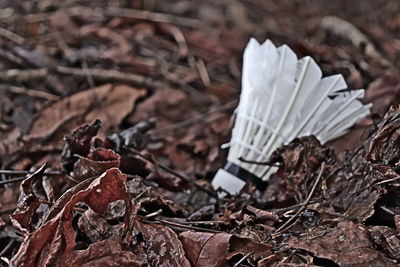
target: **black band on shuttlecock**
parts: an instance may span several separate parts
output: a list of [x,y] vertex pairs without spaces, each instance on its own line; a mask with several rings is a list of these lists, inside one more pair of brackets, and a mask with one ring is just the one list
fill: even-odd
[[249,181],[256,186],[258,190],[263,191],[269,183],[262,181],[262,179],[251,173],[245,169],[236,164],[229,162],[228,161],[223,169],[235,176],[244,181]]

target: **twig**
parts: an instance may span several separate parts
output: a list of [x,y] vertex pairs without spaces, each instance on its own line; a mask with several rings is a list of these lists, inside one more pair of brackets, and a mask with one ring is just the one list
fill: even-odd
[[[97,69],[90,69],[90,73],[94,81],[110,81],[123,82],[133,84],[139,86],[144,86],[155,87],[154,81],[150,78],[136,74],[123,72],[115,70]],[[86,73],[81,71],[83,70],[79,68],[71,68],[60,66],[58,66],[55,71],[60,74],[71,75],[81,78],[86,78]]]
[[198,116],[175,124],[162,127],[149,131],[149,133],[154,134],[158,134],[168,132],[172,130],[178,129],[186,127],[189,127],[200,122],[204,120],[209,116],[215,113],[222,112],[230,109],[235,107],[236,106],[238,102],[237,100],[233,100],[233,101],[227,103],[215,109],[206,112],[199,115]]
[[19,45],[23,45],[25,42],[25,38],[21,37],[21,36],[14,33],[6,29],[2,28],[0,28],[0,36],[9,40]]
[[249,253],[248,253],[241,258],[234,266],[234,267],[238,267],[243,261],[244,263],[244,259],[245,261],[251,254],[252,256],[252,252],[251,252]]
[[[156,87],[154,81],[150,78],[143,76],[131,73],[121,72],[116,70],[96,69],[90,69],[91,75],[95,81],[107,82],[118,82],[132,84],[137,86]],[[46,68],[42,68],[38,69],[28,69],[24,70],[16,69],[9,69],[9,70],[0,72],[0,82],[26,82],[34,80],[38,80],[46,78],[50,74],[51,70]],[[59,66],[52,70],[59,74],[66,75],[71,75],[78,78],[85,79],[87,74],[79,68],[72,68],[61,66]]]
[[188,221],[186,222],[179,222],[182,224],[186,225],[201,224],[212,224],[210,225],[219,224],[225,224],[225,222],[221,221]]
[[328,31],[332,33],[345,39],[350,40],[355,47],[358,48],[364,47],[365,54],[370,57],[375,59],[381,64],[385,66],[393,69],[397,68],[390,62],[377,50],[373,44],[366,35],[361,32],[356,26],[347,21],[337,17],[333,16],[325,16],[321,21],[319,26],[322,31]]
[[[25,175],[32,174],[35,172],[31,171],[22,171],[4,170],[0,170],[0,174],[3,175]],[[14,183],[22,181],[28,177],[25,176],[20,176],[22,177],[18,177],[0,181],[0,185],[8,184],[10,183]],[[61,175],[66,173],[59,171],[58,171],[50,171],[43,174],[44,176]]]
[[26,82],[34,80],[44,79],[49,73],[47,69],[43,68],[39,69],[28,69],[24,70],[14,69],[10,69],[5,71],[1,71],[0,74],[0,81],[3,82]]
[[275,236],[288,229],[292,226],[288,224],[290,224],[299,216],[301,212],[303,212],[309,203],[310,200],[320,180],[325,169],[325,162],[322,162],[321,166],[320,171],[316,180],[308,196],[296,213],[290,218],[282,225],[275,231],[274,236]]
[[294,254],[297,253],[297,249],[293,250],[289,256],[285,257],[281,260],[277,266],[278,266],[284,263],[290,259],[292,257],[293,257]]
[[195,62],[196,68],[198,72],[204,86],[206,87],[210,86],[211,82],[207,69],[207,68],[203,60],[201,59],[200,59]]
[[[23,171],[17,170],[19,171],[13,170],[0,170],[0,174],[11,175],[23,175],[32,174],[36,172],[34,171]],[[61,175],[66,173],[62,171],[61,171],[48,171],[43,174],[45,175]]]
[[[286,212],[294,209],[303,205],[303,203],[298,203],[296,204],[288,207],[282,208],[280,208],[268,210],[268,211],[275,212]],[[317,199],[315,200],[309,201],[308,205],[309,204],[314,204],[322,201],[322,199]]]
[[215,198],[218,198],[217,194],[212,191],[207,189],[203,187],[186,177],[173,170],[168,167],[158,163],[151,159],[143,155],[138,151],[132,148],[125,146],[122,147],[127,150],[133,154],[159,167],[165,171],[170,173],[175,176],[187,182],[195,187],[200,190],[206,193]]
[[165,23],[200,29],[206,29],[208,28],[206,24],[200,20],[196,19],[155,12],[144,10],[133,9],[113,7],[108,7],[104,9],[98,8],[74,7],[62,9],[63,12],[59,14],[57,12],[40,13],[28,15],[22,18],[26,21],[30,23],[43,21],[47,20],[51,17],[56,17],[59,15],[61,16],[66,13],[73,15],[71,16],[100,17],[106,16],[115,17],[120,17],[151,21]]
[[199,231],[208,232],[216,233],[220,233],[221,231],[210,229],[199,227],[187,225],[185,225],[178,223],[165,220],[160,220],[159,222],[162,224],[172,225],[173,226],[188,229]]
[[27,89],[22,87],[13,86],[9,86],[8,89],[8,91],[12,93],[17,94],[27,95],[33,97],[45,99],[50,101],[54,101],[59,99],[59,97],[53,94],[52,94],[45,92],[31,89]]
[[379,185],[387,183],[398,180],[400,180],[400,177],[395,177],[397,178],[394,178],[383,180],[374,184],[375,185]]
[[163,211],[164,210],[160,209],[156,211],[148,214],[143,217],[147,219],[148,219],[152,217],[154,217],[161,214]]
[[0,180],[0,185],[2,185],[6,184],[19,182],[24,180],[25,178],[26,180],[26,176],[21,176],[23,177],[18,177],[5,180],[1,181]]
[[381,209],[392,215],[396,215],[397,214],[393,212],[393,211],[386,207],[381,205],[382,206],[379,206]]
[[241,161],[245,163],[255,164],[259,165],[263,165],[277,167],[281,167],[281,165],[279,164],[275,164],[267,162],[261,162],[257,161],[247,160],[242,157],[239,157],[239,161]]
[[95,82],[92,75],[91,70],[90,70],[88,65],[86,61],[87,60],[83,60],[81,65],[82,67],[82,69],[84,73],[89,84],[90,88],[95,88],[96,86],[95,87]]
[[[195,88],[191,86],[186,82],[185,82],[181,79],[173,76],[167,69],[161,68],[160,74],[161,74],[163,78],[175,86],[178,86],[183,90],[193,97],[193,98],[196,102],[202,104],[203,106],[207,106],[205,105],[211,102],[211,100],[207,96],[199,91]],[[163,60],[161,58],[161,62],[164,64]]]
[[8,250],[13,246],[16,241],[14,238],[10,240],[10,241],[4,248],[0,253],[0,257],[1,257],[6,254]]
[[131,9],[110,7],[105,10],[105,14],[108,16],[116,16],[132,18],[152,21],[173,24],[183,26],[200,29],[200,28],[205,29],[207,28],[206,24],[202,21],[197,19],[190,18],[173,15],[169,14],[153,12],[145,10]]
[[356,194],[358,194],[373,187],[373,186],[380,185],[392,182],[398,180],[400,180],[400,177],[394,177],[396,178],[392,178],[384,180],[377,182],[372,183],[371,185],[367,186],[364,188],[357,191],[356,190]]
[[12,53],[9,51],[2,49],[0,49],[0,57],[18,66],[24,66],[24,61],[20,58],[16,56]]
[[178,45],[179,49],[179,55],[182,57],[187,57],[189,53],[189,49],[184,35],[181,30],[177,27],[176,26],[168,25],[166,28],[168,31],[173,37]]

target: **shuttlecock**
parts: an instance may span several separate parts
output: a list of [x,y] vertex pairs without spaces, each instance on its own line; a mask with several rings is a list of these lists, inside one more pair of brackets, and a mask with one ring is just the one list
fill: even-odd
[[228,162],[226,166],[218,171],[212,182],[214,189],[221,188],[232,194],[238,193],[245,184],[246,179],[252,179],[256,184],[266,180],[275,171],[269,166],[247,163],[239,159],[243,158],[248,161],[265,162],[278,147],[291,141],[297,137],[312,135],[316,136],[322,144],[345,134],[353,124],[367,116],[372,104],[364,105],[358,100],[364,97],[364,90],[343,91],[348,87],[341,74],[322,78],[322,71],[311,57],[305,57],[298,59],[294,52],[284,44],[277,49],[269,39],[260,45],[255,39],[251,39],[244,52],[242,78],[242,90],[238,107],[236,111],[236,118],[229,147]]

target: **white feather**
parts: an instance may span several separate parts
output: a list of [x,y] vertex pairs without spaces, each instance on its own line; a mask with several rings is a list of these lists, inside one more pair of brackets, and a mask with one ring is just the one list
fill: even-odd
[[244,52],[242,82],[242,89],[230,146],[228,161],[238,165],[257,176],[267,180],[271,172],[269,167],[256,164],[244,163],[240,158],[260,162],[268,160],[272,153],[280,146],[288,143],[297,137],[315,135],[321,143],[325,143],[346,133],[352,125],[369,114],[371,105],[364,105],[358,100],[364,97],[364,90],[348,91],[342,91],[348,87],[340,74],[322,78],[322,71],[311,57],[306,57],[298,59],[293,51],[285,45],[277,48],[268,39],[261,46],[255,39],[251,39]]

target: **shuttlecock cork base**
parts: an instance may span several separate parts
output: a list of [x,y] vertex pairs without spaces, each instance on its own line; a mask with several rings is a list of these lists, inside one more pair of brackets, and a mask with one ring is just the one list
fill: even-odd
[[219,169],[218,172],[212,182],[212,186],[216,189],[221,188],[225,190],[231,194],[237,194],[242,189],[246,182],[246,181],[250,181],[254,185],[260,190],[263,190],[267,185],[267,183],[245,169],[233,163],[228,162],[223,169]]
[[229,144],[228,162],[226,166],[218,171],[212,182],[214,189],[221,188],[232,194],[237,194],[248,179],[252,180],[258,187],[262,187],[262,181],[267,181],[272,173],[276,171],[275,167],[249,163],[249,161],[258,162],[266,162],[274,151],[283,144],[287,144],[297,137],[313,135],[323,144],[347,133],[352,125],[370,114],[371,104],[365,105],[359,101],[364,95],[364,90],[345,90],[347,86],[341,74],[322,78],[322,71],[311,57],[306,57],[299,59],[289,47],[285,45],[276,48],[269,39],[260,45],[255,39],[251,39],[243,54],[242,89],[231,140]]

